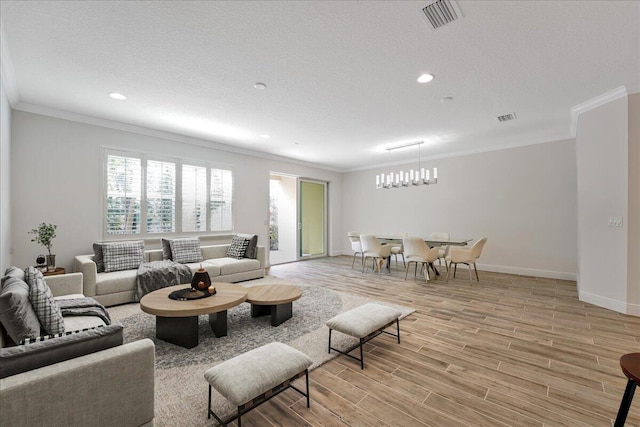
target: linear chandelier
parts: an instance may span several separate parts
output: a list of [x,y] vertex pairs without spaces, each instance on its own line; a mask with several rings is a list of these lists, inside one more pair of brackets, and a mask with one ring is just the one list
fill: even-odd
[[418,146],[418,168],[415,170],[411,169],[408,171],[400,171],[396,173],[391,172],[387,174],[383,173],[376,175],[376,189],[388,189],[393,188],[423,185],[437,184],[438,180],[437,172],[437,168],[433,168],[433,177],[431,177],[430,170],[421,167],[420,147],[425,141],[420,141],[393,147],[386,149],[390,151],[407,147]]

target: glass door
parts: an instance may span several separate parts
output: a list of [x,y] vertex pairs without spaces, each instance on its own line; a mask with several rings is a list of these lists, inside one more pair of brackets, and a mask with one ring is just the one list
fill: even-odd
[[298,225],[299,239],[299,258],[303,258],[319,256],[326,256],[327,214],[326,216],[327,184],[328,183],[303,179],[299,179],[299,221]]

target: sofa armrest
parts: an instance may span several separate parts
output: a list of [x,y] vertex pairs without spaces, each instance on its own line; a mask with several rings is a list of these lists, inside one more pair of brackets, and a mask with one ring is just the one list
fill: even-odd
[[94,297],[96,294],[97,267],[93,259],[93,255],[80,255],[75,257],[74,262],[74,272],[80,272],[83,276],[83,294],[88,297]]
[[265,246],[257,246],[257,255],[256,259],[259,260],[261,269],[266,267],[266,250]]
[[54,297],[75,294],[83,294],[83,273],[70,273],[68,274],[49,276],[45,277],[45,281],[51,290]]
[[[0,425],[6,426],[17,425],[57,425],[72,426],[105,425],[106,421],[111,425],[138,426],[150,423],[154,417],[154,404],[155,346],[151,340],[144,339],[5,378],[0,380],[0,399],[2,406],[0,413]],[[58,393],[52,398],[52,390],[64,390],[64,393]]]

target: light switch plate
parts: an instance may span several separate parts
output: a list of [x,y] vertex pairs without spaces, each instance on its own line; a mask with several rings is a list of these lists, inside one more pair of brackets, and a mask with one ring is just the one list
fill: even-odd
[[608,226],[611,227],[622,227],[623,225],[623,217],[619,216],[614,216],[616,217],[609,217]]

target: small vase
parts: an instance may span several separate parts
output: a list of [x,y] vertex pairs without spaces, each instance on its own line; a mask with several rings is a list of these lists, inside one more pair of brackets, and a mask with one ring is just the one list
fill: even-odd
[[211,284],[211,280],[209,275],[208,275],[207,271],[201,267],[194,273],[192,280],[191,285],[194,290],[204,291],[208,289]]
[[56,255],[46,255],[47,272],[48,271],[52,271],[56,269],[56,265],[55,260]]

